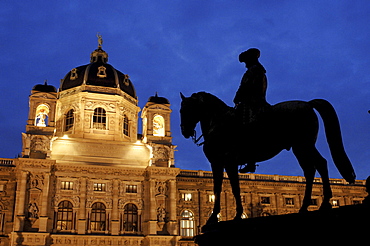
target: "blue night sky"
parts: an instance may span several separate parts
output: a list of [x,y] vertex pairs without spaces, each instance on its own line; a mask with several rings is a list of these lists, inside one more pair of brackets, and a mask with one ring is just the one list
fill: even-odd
[[[179,127],[180,91],[189,97],[193,92],[206,91],[214,94],[231,106],[233,98],[245,69],[244,65],[238,62],[238,54],[252,46],[261,49],[260,62],[266,67],[268,80],[267,101],[272,104],[292,99],[307,100],[323,98],[331,102],[337,111],[340,120],[345,147],[359,179],[366,179],[370,174],[370,113],[370,20],[370,4],[368,0],[320,0],[304,1],[296,0],[266,1],[256,0],[204,1],[180,0],[95,1],[7,1],[2,1],[0,12],[0,30],[2,58],[0,62],[0,98],[2,108],[0,112],[0,158],[13,158],[22,151],[21,132],[24,132],[28,114],[28,97],[33,86],[45,82],[59,88],[59,82],[72,68],[89,63],[90,53],[97,48],[97,31],[104,37],[103,49],[109,54],[109,63],[122,72],[129,75],[137,91],[140,107],[144,106],[148,98],[156,93],[171,101],[173,142],[177,147],[175,163],[178,168],[196,170],[210,170],[210,166],[201,149],[182,137]],[[272,160],[261,163],[256,171],[262,174],[303,175],[301,170],[291,151],[284,151]],[[322,127],[317,144],[318,149],[328,161],[330,177],[340,178],[329,153]]]

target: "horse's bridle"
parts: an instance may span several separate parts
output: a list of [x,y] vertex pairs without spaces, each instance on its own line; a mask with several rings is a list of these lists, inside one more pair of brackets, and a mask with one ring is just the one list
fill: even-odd
[[198,143],[201,139],[203,136],[203,134],[201,134],[197,139],[196,135],[196,131],[194,128],[194,134],[191,136],[192,140],[194,143],[195,144],[198,146],[200,146],[204,144],[204,141],[200,143]]

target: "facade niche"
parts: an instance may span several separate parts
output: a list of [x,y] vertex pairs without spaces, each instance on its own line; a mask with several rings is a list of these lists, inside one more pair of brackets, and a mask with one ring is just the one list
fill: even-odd
[[156,136],[162,137],[165,136],[165,123],[164,118],[160,115],[155,115],[153,118],[153,135]]
[[46,104],[39,104],[36,109],[35,126],[42,127],[44,127],[48,126],[48,122],[49,108]]

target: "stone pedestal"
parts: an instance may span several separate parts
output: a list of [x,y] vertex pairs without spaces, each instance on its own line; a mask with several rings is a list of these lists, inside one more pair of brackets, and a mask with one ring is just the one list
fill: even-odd
[[278,243],[293,245],[297,244],[310,245],[325,245],[323,244],[340,245],[368,241],[368,235],[370,216],[370,207],[362,205],[351,205],[325,211],[315,211],[302,214],[292,214],[263,217],[233,221],[228,221],[222,222],[202,227],[203,233],[197,236],[195,240],[199,246],[236,245],[253,245],[253,243],[260,245],[278,245]]

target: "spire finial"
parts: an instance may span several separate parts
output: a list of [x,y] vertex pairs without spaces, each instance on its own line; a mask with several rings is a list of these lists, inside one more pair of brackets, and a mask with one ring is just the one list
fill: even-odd
[[101,36],[99,32],[97,33],[98,43],[98,48],[101,49],[102,47],[103,42],[102,35]]

